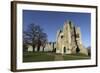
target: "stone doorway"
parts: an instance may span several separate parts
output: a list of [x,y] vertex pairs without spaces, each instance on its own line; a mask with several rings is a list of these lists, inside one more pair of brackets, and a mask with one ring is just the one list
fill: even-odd
[[63,48],[63,52],[65,55],[66,51],[66,47]]

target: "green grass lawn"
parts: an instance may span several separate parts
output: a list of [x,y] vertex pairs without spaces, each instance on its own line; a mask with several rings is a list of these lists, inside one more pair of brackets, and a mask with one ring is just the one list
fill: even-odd
[[24,52],[23,57],[23,62],[33,62],[46,61],[55,61],[55,55],[58,56],[59,59],[59,56],[60,55],[61,58],[62,56],[63,60],[79,60],[83,59],[81,60],[86,59],[90,59],[90,57],[82,54],[77,54],[67,55],[69,54],[65,55],[57,54],[56,53],[48,52]]
[[71,55],[65,55],[63,56],[64,60],[81,60],[86,59],[90,59],[90,57],[82,54],[75,55],[77,54],[73,54]]
[[51,55],[50,53],[50,55],[46,52],[27,52],[23,54],[23,62],[33,62],[46,61],[53,61],[54,59],[54,55]]

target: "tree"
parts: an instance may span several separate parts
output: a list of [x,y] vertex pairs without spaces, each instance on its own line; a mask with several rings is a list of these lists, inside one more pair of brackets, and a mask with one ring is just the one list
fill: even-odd
[[32,24],[31,24],[26,28],[28,29],[24,30],[24,36],[22,37],[25,37],[24,42],[26,40],[28,44],[32,45],[33,49],[33,53],[35,51],[35,47],[37,47],[37,51],[40,51],[40,46],[43,46],[43,43],[44,45],[47,40],[47,36],[46,33],[44,33],[42,28],[38,25]]
[[42,33],[41,36],[41,45],[43,48],[42,52],[43,50],[44,52],[45,45],[46,47],[47,39],[47,34],[46,33]]
[[24,30],[24,32],[23,39],[24,37],[23,41],[26,41],[27,44],[30,45],[28,44],[32,45],[33,49],[34,52],[35,48],[35,40],[36,32],[35,34],[36,30],[35,32],[36,28],[35,30],[35,24],[31,24],[26,28],[28,29]]
[[23,36],[24,41],[23,39],[23,52],[26,52],[27,50],[27,45],[26,40]]

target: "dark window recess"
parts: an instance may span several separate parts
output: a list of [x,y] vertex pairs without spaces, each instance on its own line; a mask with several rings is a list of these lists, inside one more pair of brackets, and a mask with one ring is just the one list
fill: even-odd
[[66,50],[66,48],[65,46],[63,51],[64,51],[65,54]]
[[79,38],[79,34],[76,34],[76,37]]
[[61,40],[63,37],[64,36],[61,36]]

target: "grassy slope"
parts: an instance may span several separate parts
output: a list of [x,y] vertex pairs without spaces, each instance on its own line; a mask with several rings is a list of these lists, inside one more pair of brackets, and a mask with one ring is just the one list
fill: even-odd
[[90,59],[90,57],[82,54],[75,55],[77,54],[71,55],[64,55],[58,54],[58,55],[54,53],[42,52],[27,52],[23,54],[23,62],[33,62],[46,61],[54,61],[55,59],[55,55],[59,57],[59,55],[62,56],[63,60],[77,60],[86,59]]

